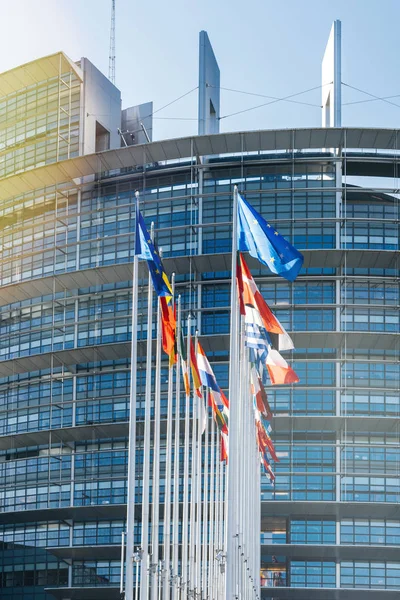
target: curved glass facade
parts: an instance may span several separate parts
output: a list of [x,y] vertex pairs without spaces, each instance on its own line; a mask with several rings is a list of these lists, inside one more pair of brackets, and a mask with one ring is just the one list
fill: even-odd
[[[131,266],[134,248],[135,191],[139,189],[145,220],[153,223],[168,273],[176,269],[176,284],[184,314],[191,310],[201,336],[209,338],[209,356],[221,387],[227,388],[230,290],[229,255],[231,247],[232,188],[236,183],[249,202],[305,255],[304,268],[294,284],[274,276],[264,268],[251,269],[262,294],[295,341],[296,349],[289,357],[301,380],[298,385],[267,390],[274,414],[273,437],[280,462],[275,464],[276,484],[273,489],[266,477],[262,479],[261,570],[262,595],[267,598],[310,598],[311,588],[324,588],[330,598],[363,598],[360,588],[379,590],[379,598],[400,587],[400,554],[398,504],[400,499],[399,400],[399,232],[398,155],[375,148],[374,152],[309,150],[266,152],[261,146],[256,152],[176,159],[165,156],[165,160],[95,175],[89,182],[73,180],[4,200],[0,207],[1,290],[0,330],[0,596],[8,600],[100,597],[92,588],[109,588],[107,598],[119,598],[120,540],[125,524],[130,367]],[[139,305],[139,344],[147,338],[145,277],[144,270]],[[138,364],[138,419],[144,419],[144,364]],[[166,364],[160,414],[167,415]],[[137,461],[143,461],[142,439],[139,433]],[[140,504],[142,489],[138,481],[135,498]],[[140,545],[140,522],[136,542]],[[161,465],[166,459],[161,447]]]

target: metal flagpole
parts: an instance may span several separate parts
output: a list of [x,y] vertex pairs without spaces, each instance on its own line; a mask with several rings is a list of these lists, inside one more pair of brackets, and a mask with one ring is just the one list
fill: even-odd
[[223,551],[226,534],[226,525],[225,523],[226,513],[225,509],[226,505],[225,499],[227,491],[227,470],[224,466],[224,463],[220,459],[222,439],[219,435],[218,455],[219,467],[220,467],[219,474],[219,534],[219,548],[224,556],[221,560],[217,583],[218,583],[218,590],[216,596],[218,600],[223,597],[226,589],[225,582],[226,571],[224,571],[221,564],[225,563],[224,569],[226,570],[226,555]]
[[[190,392],[185,399],[185,427],[184,450],[184,471],[183,475],[184,479],[183,502],[182,529],[182,552],[181,577],[183,590],[187,590],[188,580],[188,520],[189,498],[189,453],[190,449],[189,445],[190,429]],[[187,329],[188,333],[187,338],[187,349],[186,354],[188,375],[190,380],[190,314],[187,319]]]
[[[148,283],[147,333],[146,356],[145,408],[144,431],[143,479],[142,494],[142,524],[141,545],[142,549],[141,566],[140,600],[148,600],[148,591],[149,585],[147,568],[149,548],[149,514],[150,510],[149,503],[150,471],[150,439],[151,417],[152,354],[152,335],[153,313],[153,288],[151,276],[149,271]],[[150,236],[153,241],[154,235],[154,223],[152,223]]]
[[[197,446],[197,416],[195,403],[193,400],[192,417],[192,433],[191,448],[192,452],[191,469],[190,503],[190,514],[189,519],[190,523],[189,528],[190,537],[189,550],[189,587],[191,592],[194,591],[196,582],[195,581],[196,568],[195,561],[195,545],[196,523],[195,501],[197,496],[196,492],[197,482],[196,472],[197,468],[197,454],[196,450]],[[194,390],[193,390],[192,396],[195,400]],[[187,335],[190,337],[190,328]]]
[[227,514],[226,535],[226,579],[225,600],[234,600],[236,592],[237,576],[235,565],[235,554],[236,536],[238,532],[237,512],[238,492],[237,487],[238,459],[239,448],[238,439],[238,422],[239,412],[237,390],[237,379],[238,363],[237,359],[238,331],[237,323],[238,319],[238,307],[236,285],[237,232],[238,190],[235,185],[233,196],[232,258],[231,269],[231,303],[230,336],[229,377],[229,407],[230,411],[228,445],[229,449],[228,472],[226,503]]
[[215,552],[212,558],[214,567],[213,582],[213,592],[211,596],[211,600],[216,600],[219,588],[220,571],[219,567],[219,563],[216,557],[217,554],[222,548],[220,532],[220,516],[221,512],[220,501],[220,473],[221,463],[219,455],[219,440],[220,434],[218,428],[216,428],[215,457],[215,469],[216,473],[215,492],[215,497],[216,501],[215,506],[215,547]]
[[123,596],[124,584],[124,559],[125,539],[125,532],[123,531],[121,535],[121,558],[120,579],[120,593],[121,597]]
[[248,443],[245,416],[245,402],[244,402],[246,382],[244,364],[243,360],[244,356],[244,332],[242,318],[239,319],[240,327],[240,343],[238,355],[239,381],[238,400],[238,439],[242,440],[241,449],[238,458],[238,465],[237,478],[239,484],[237,488],[238,514],[238,528],[235,541],[236,555],[237,593],[240,594],[243,590],[245,583],[243,579],[243,569],[241,565],[242,553],[246,555],[247,538],[246,540],[247,532],[245,528],[245,509],[246,511],[245,499],[247,492],[245,484],[245,467],[249,468],[248,461]]
[[212,598],[212,589],[214,574],[215,546],[215,531],[214,527],[215,521],[215,510],[216,506],[215,491],[215,426],[214,419],[211,417],[211,433],[210,456],[210,492],[209,496],[210,500],[209,530],[208,557],[208,572],[207,595],[208,600]]
[[[170,533],[171,521],[171,481],[172,437],[173,403],[174,364],[170,364],[168,373],[167,412],[166,454],[165,492],[164,501],[164,520],[163,551],[164,563],[163,568],[164,572],[163,581],[163,596],[164,600],[169,600],[170,558],[170,549],[171,537]],[[175,275],[173,272],[171,280],[173,292],[175,285]]]
[[[179,531],[180,527],[179,510],[180,495],[179,494],[180,470],[180,387],[181,359],[180,352],[178,352],[176,370],[176,386],[175,409],[175,427],[174,450],[174,474],[173,497],[173,520],[172,524],[173,528],[173,545],[172,568],[172,573],[173,577],[172,582],[172,596],[173,600],[178,600],[179,576],[178,578],[179,548]],[[177,322],[176,335],[177,343],[181,344],[181,296],[178,296],[177,302],[178,306],[177,315],[178,315]]]
[[160,455],[160,413],[161,391],[161,347],[162,343],[161,334],[161,317],[160,302],[158,299],[157,306],[157,331],[156,354],[155,393],[154,412],[154,425],[153,466],[153,470],[152,487],[153,491],[152,500],[152,564],[150,565],[151,581],[151,600],[157,600],[158,592],[158,577],[157,572],[159,556],[159,507]]
[[[130,407],[128,454],[127,502],[127,528],[126,551],[126,583],[125,590],[126,600],[133,600],[133,565],[134,543],[135,507],[135,492],[136,488],[135,483],[136,441],[136,404],[137,382],[137,327],[138,305],[138,257],[135,253],[133,265],[133,283],[132,306],[132,330],[131,355]],[[139,193],[135,192],[137,212],[139,205]]]
[[[210,461],[209,458],[209,440],[208,417],[206,421],[206,426],[204,448],[204,454],[203,471],[204,475],[203,494],[203,498],[202,507],[203,505],[202,525],[203,529],[202,534],[202,600],[207,600],[207,550],[209,547],[210,541],[208,535],[208,523],[209,517],[208,504],[209,506],[208,492],[210,471],[209,466]],[[199,403],[204,401],[202,399],[198,398]],[[203,413],[203,406],[201,411]]]
[[[202,499],[202,418],[202,412],[199,397],[196,398],[197,412],[197,460],[196,475],[197,479],[196,490],[196,514],[196,537],[195,546],[196,568],[196,588],[195,588],[199,598],[201,593],[201,565],[202,561],[201,546],[201,530],[202,508],[201,497]],[[198,334],[196,330],[195,343],[195,351],[197,356],[198,344]]]

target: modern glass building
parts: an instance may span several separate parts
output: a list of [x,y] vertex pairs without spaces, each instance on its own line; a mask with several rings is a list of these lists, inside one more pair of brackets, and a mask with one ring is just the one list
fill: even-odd
[[[228,370],[232,191],[235,184],[258,210],[304,253],[304,268],[293,285],[248,261],[260,290],[297,346],[289,358],[301,380],[300,384],[267,390],[274,414],[273,437],[280,461],[275,465],[276,487],[262,477],[261,580],[263,598],[307,600],[395,599],[400,588],[400,473],[399,198],[400,131],[393,130],[334,128],[264,131],[203,135],[124,147],[111,141],[115,130],[95,126],[91,144],[113,149],[97,152],[79,144],[85,84],[80,67],[59,55],[48,78],[38,69],[18,90],[17,78],[0,76],[0,284],[0,597],[9,600],[119,599],[121,533],[125,527],[127,488],[127,443],[129,408],[131,295],[135,221],[134,191],[139,190],[146,222],[153,221],[168,273],[174,272],[185,315],[190,310],[222,388],[228,388]],[[138,363],[138,462],[143,459],[140,423],[144,416],[144,367]],[[139,301],[139,339],[147,339],[145,278]],[[166,385],[162,392],[162,415],[166,414]],[[138,480],[135,499],[140,506],[142,489]],[[136,540],[140,545],[140,522]]]

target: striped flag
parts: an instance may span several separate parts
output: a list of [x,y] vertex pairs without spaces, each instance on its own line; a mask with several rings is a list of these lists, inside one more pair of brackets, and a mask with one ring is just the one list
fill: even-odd
[[190,341],[190,364],[194,388],[198,397],[202,398],[201,386],[202,384],[200,377],[196,354],[194,346],[192,339]]
[[162,344],[164,352],[169,356],[169,366],[173,365],[176,361],[176,320],[174,308],[172,306],[168,301],[166,297],[160,297],[161,313],[162,337]]
[[237,280],[237,284],[239,296],[240,313],[244,316],[247,323],[252,323],[264,328],[267,332],[278,335],[278,344],[279,350],[289,350],[294,348],[293,342],[289,335],[277,318],[272,312],[260,292],[253,278],[246,262],[241,252],[238,257]]
[[276,385],[297,383],[299,379],[297,375],[277,350],[273,349],[266,331],[254,324],[245,324],[245,345],[254,351],[252,358],[256,359],[252,362],[260,363],[260,375],[263,380],[264,364],[268,372],[272,385]]
[[291,384],[299,382],[299,378],[292,368],[288,364],[278,351],[270,347],[266,359],[266,365],[268,370],[272,385]]
[[260,452],[261,464],[263,465],[264,469],[265,472],[271,483],[271,485],[274,485],[275,479],[275,475],[267,458],[265,454],[266,453]]
[[[197,349],[197,360],[198,372],[203,386],[209,389],[209,402],[213,412],[213,416],[218,428],[220,429],[221,435],[228,436],[229,418],[229,401],[219,386],[216,380],[215,375],[200,342],[198,342]],[[221,452],[223,446],[227,455],[227,437],[221,437]]]
[[255,407],[259,412],[262,417],[268,421],[272,419],[273,415],[269,405],[267,395],[260,377],[257,372],[257,370],[253,364],[251,371],[251,389],[254,399],[254,403]]
[[268,449],[269,452],[272,458],[275,462],[280,462],[276,454],[274,445],[261,420],[258,414],[255,419],[256,424],[257,440],[259,448],[264,452]]
[[187,361],[186,350],[183,335],[182,328],[181,326],[180,338],[178,341],[178,350],[181,360],[182,375],[184,384],[185,394],[186,396],[190,396],[190,388],[189,371]]

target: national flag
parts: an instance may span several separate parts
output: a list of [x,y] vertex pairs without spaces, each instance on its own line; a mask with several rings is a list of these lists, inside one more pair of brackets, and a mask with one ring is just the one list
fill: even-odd
[[[206,429],[207,425],[207,413],[202,394],[201,387],[202,383],[197,362],[197,358],[193,341],[192,337],[190,340],[190,364],[191,368],[193,385],[197,395],[201,414],[202,432],[203,434]],[[199,341],[196,345],[200,346]]]
[[267,332],[278,335],[278,344],[280,350],[288,350],[294,348],[293,342],[282,325],[273,313],[264,299],[257,286],[251,274],[251,272],[242,254],[240,252],[237,273],[237,282],[239,294],[239,303],[241,312],[245,317],[246,323],[253,323],[264,328]]
[[303,255],[295,248],[281,235],[238,193],[238,250],[242,251],[247,251],[255,258],[270,268],[273,273],[280,275],[290,281],[295,280],[302,266],[304,259]]
[[213,371],[205,353],[199,341],[197,347],[197,361],[198,371],[203,386],[204,386],[210,390],[209,399],[211,399],[214,418],[217,424],[221,421],[221,427],[226,426],[228,429],[229,421],[229,402],[223,391],[222,391],[217,382]]
[[268,370],[272,385],[290,384],[299,382],[299,378],[292,368],[288,364],[278,351],[270,347],[266,359],[266,365]]
[[259,417],[255,419],[256,425],[256,431],[258,446],[260,448],[264,451],[268,449],[271,456],[274,461],[279,462],[279,460],[276,454],[274,445],[271,438],[267,432],[260,418]]
[[252,366],[251,373],[251,383],[252,393],[254,397],[255,405],[261,416],[268,421],[272,419],[272,413],[268,402],[267,395],[260,377],[257,372],[255,366]]
[[192,376],[193,385],[197,395],[200,398],[202,398],[201,386],[202,384],[199,371],[195,349],[192,338],[190,341],[190,364]]
[[174,308],[172,307],[171,303],[168,302],[166,297],[160,297],[161,314],[162,336],[162,344],[164,352],[169,356],[169,364],[170,366],[176,362],[176,320]]
[[264,453],[260,452],[261,464],[263,465],[264,469],[264,470],[272,485],[274,485],[275,479],[275,475],[267,458]]
[[199,341],[197,347],[197,360],[198,372],[203,386],[208,388],[219,393],[220,389],[218,385],[213,371],[205,353]]
[[135,255],[142,259],[147,260],[149,271],[153,282],[154,288],[158,296],[170,298],[172,297],[172,288],[167,275],[166,274],[157,248],[148,232],[142,215],[137,207],[136,216]]
[[178,341],[178,352],[180,356],[181,360],[182,375],[183,379],[184,387],[186,396],[190,396],[190,386],[189,371],[187,361],[186,349],[183,336],[182,328],[181,326],[180,335]]
[[221,433],[223,432],[228,433],[228,425],[222,412],[216,400],[215,396],[215,392],[209,389],[209,404],[212,409],[213,416],[216,424]]
[[220,441],[221,439],[221,445],[220,460],[222,461],[226,461],[226,465],[228,462],[228,437],[227,433],[223,432],[221,432],[221,436]]

